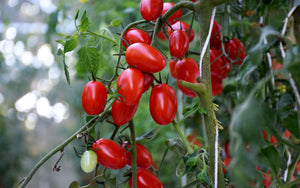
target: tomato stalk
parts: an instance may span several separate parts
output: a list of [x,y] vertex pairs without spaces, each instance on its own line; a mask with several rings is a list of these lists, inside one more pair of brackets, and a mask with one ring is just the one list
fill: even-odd
[[186,138],[183,134],[178,124],[174,119],[172,122],[172,123],[177,133],[183,142],[186,147],[188,151],[188,154],[192,154],[194,151],[190,145]]
[[133,120],[131,120],[130,119],[129,124],[131,139],[131,149],[130,147],[132,158],[131,170],[132,172],[132,188],[137,188],[137,158],[136,143],[136,139],[134,125]]

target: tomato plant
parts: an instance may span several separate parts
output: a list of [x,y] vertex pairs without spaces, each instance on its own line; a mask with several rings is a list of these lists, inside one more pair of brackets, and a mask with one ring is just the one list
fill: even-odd
[[119,88],[118,92],[122,97],[120,98],[122,102],[123,102],[127,105],[135,105],[139,100],[144,91],[144,77],[143,75],[138,69],[134,68],[129,68],[125,70],[119,75],[117,82],[117,88]]
[[90,150],[85,151],[83,154],[82,154],[80,162],[81,166],[81,168],[85,173],[89,173],[93,171],[96,167],[98,159],[97,160],[97,155],[94,151]]
[[210,47],[213,48],[218,49],[218,50],[222,48],[221,35],[221,27],[217,21],[215,20],[214,19],[213,26],[211,34],[210,43]]
[[151,44],[151,38],[148,33],[140,29],[134,28],[130,28],[132,29],[127,30],[123,38],[122,45],[126,48],[130,45],[138,42],[142,43]]
[[230,63],[228,59],[218,50],[214,49],[210,49],[210,52],[211,72],[216,73],[217,76],[222,79],[227,77],[230,70]]
[[82,106],[85,112],[89,115],[96,115],[100,114],[104,110],[106,102],[107,96],[107,92],[106,88],[101,82],[97,81],[89,81],[85,86],[82,92],[81,103],[82,101]]
[[156,20],[161,14],[163,9],[163,0],[141,0],[140,7],[140,12],[143,18],[148,21]]
[[113,141],[108,139],[102,138],[97,140],[93,143],[93,144],[91,148],[97,155],[98,161],[98,163],[107,168],[114,169],[119,169],[123,168],[127,164],[127,160],[126,151],[125,149],[121,147]]
[[153,47],[147,44],[143,43],[137,43],[130,45],[127,49],[125,54],[126,62],[131,66],[135,66],[135,67],[143,72],[148,73],[155,73],[161,71],[166,65],[166,61],[163,55],[157,50]]
[[173,78],[177,79],[177,75],[175,69],[177,61],[178,60],[172,60],[174,59],[170,60],[169,65],[169,69],[171,74]]
[[143,72],[144,78],[144,92],[145,92],[150,88],[153,83],[153,75],[152,74],[144,73]]
[[177,111],[177,101],[176,94],[173,88],[170,86],[166,84],[158,84],[152,88],[149,102],[150,110],[151,115],[155,122],[160,125],[166,125],[172,122],[174,119],[176,115]]
[[186,95],[190,97],[195,97],[196,95],[197,94],[193,91],[183,86],[179,83],[179,80],[182,80],[193,83],[197,83],[196,82],[197,77],[199,77],[199,68],[197,63],[194,59],[190,58],[184,58],[176,63],[175,68],[176,73],[177,77],[177,84],[180,90]]
[[[176,22],[182,15],[182,10],[180,9],[177,11],[169,17],[168,22],[170,24],[172,24]],[[167,12],[171,7],[175,5],[175,3],[170,2],[166,2],[164,3],[163,4],[163,8],[162,15],[166,13],[164,12]]]
[[[138,168],[143,168],[147,169],[150,168],[153,162],[152,160],[152,156],[148,149],[144,146],[138,143],[136,143],[137,159],[136,163]],[[127,150],[129,151],[126,153],[127,157],[127,163],[130,167],[132,164],[132,155],[130,151],[131,145],[126,142],[124,142],[122,146],[123,147]]]
[[[163,188],[163,186],[161,182],[153,173],[148,170],[144,169],[138,169],[137,172],[137,187],[150,188]],[[130,178],[129,182],[129,186],[132,187],[132,178]]]
[[171,25],[171,29],[169,26],[168,29],[168,35],[172,35],[170,34],[174,31],[172,30],[180,31],[180,30],[184,31],[188,34],[189,38],[189,42],[192,42],[194,38],[194,31],[191,27],[190,29],[190,25],[187,23],[183,21],[179,21],[175,22],[175,23]]
[[172,32],[169,38],[169,47],[170,53],[173,57],[180,58],[184,56],[188,50],[189,46],[189,39],[188,34],[184,31],[175,31],[173,32]]
[[112,106],[111,111],[112,118],[115,124],[120,126],[125,124],[129,122],[132,119],[136,112],[139,104],[139,102],[136,103],[132,105],[128,105],[123,102],[122,102],[121,98],[123,97],[119,97],[119,100],[116,100]]
[[244,46],[242,42],[236,38],[234,38],[225,43],[224,47],[226,52],[233,61],[238,61],[233,64],[240,65],[242,64],[244,59],[246,56],[246,51]]

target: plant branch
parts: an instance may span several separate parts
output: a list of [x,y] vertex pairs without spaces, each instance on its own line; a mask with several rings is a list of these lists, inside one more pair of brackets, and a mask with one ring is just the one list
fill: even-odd
[[183,134],[178,124],[174,119],[172,122],[172,123],[177,133],[183,142],[186,147],[189,154],[192,154],[194,151],[191,147],[185,136]]
[[130,119],[129,124],[131,139],[131,145],[130,150],[131,148],[132,162],[131,168],[132,174],[132,188],[137,188],[137,157],[136,143],[136,139],[134,125],[133,120],[131,120]]

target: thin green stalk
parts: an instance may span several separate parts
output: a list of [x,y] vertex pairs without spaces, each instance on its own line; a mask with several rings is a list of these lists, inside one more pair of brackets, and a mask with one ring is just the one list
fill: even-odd
[[183,142],[187,149],[189,154],[192,154],[194,151],[190,145],[186,138],[183,134],[177,122],[175,120],[173,121],[172,122],[172,123],[177,133]]
[[136,163],[137,159],[136,155],[137,157],[136,144],[136,139],[134,125],[133,120],[130,120],[129,124],[131,139],[131,147],[130,147],[132,158],[132,163],[131,167],[132,175],[132,188],[137,188],[137,165]]
[[96,33],[92,31],[88,30],[87,29],[86,33],[82,33],[83,35],[87,34],[91,34],[96,36],[99,37],[103,38],[112,42],[116,45],[119,43],[115,40],[114,40],[111,38],[102,34]]
[[283,184],[277,187],[280,188],[290,188],[296,185],[299,185],[300,183],[300,178],[297,179],[288,183]]
[[293,175],[296,165],[300,158],[300,153],[298,152],[295,158],[292,163],[288,166],[288,168],[287,181],[286,179],[287,182],[290,181]]

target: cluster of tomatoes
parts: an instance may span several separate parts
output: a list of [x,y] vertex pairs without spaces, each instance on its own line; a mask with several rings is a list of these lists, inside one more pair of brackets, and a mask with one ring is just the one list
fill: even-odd
[[[175,118],[177,111],[177,99],[175,90],[169,85],[165,83],[154,84],[154,78],[153,74],[162,71],[165,67],[167,63],[166,59],[158,50],[151,46],[152,39],[147,32],[137,28],[130,28],[124,34],[122,41],[122,45],[126,49],[125,58],[129,68],[122,71],[117,78],[116,90],[119,96],[111,106],[111,114],[114,124],[121,126],[129,122],[133,117],[137,110],[141,96],[145,92],[152,86],[149,103],[150,112],[153,119],[158,125],[166,125],[171,123]],[[169,36],[169,50],[173,59],[169,62],[170,73],[177,81],[178,88],[189,97],[196,97],[194,92],[180,84],[179,80],[184,80],[188,82],[195,83],[199,73],[198,63],[190,57],[186,57],[189,47],[189,43],[193,41],[194,37],[194,32],[190,25],[178,19],[182,16],[182,10],[178,10],[168,19],[167,32]],[[228,57],[236,64],[241,64],[246,55],[244,45],[237,39],[233,39],[225,43],[224,47],[226,54],[222,52],[221,33],[221,26],[214,20],[211,41],[210,57],[211,59],[211,77],[212,81],[213,95],[219,95],[222,91],[222,79],[226,78],[230,69],[230,61]],[[127,165],[131,167],[131,160],[130,143],[124,142],[122,146],[109,139],[101,138],[93,143],[91,150],[87,151],[82,157],[82,161],[84,171],[89,172],[95,168],[97,162],[85,164],[85,161],[95,160],[104,167],[112,169],[121,169]],[[104,84],[98,81],[94,80],[87,83],[82,92],[82,105],[85,112],[89,115],[98,115],[104,111],[107,101],[107,90]],[[148,170],[152,163],[152,157],[150,153],[144,146],[137,144],[137,183],[138,187],[163,187],[160,181],[154,174]],[[141,0],[140,7],[140,12],[143,18],[148,21],[154,21],[172,7],[174,3],[163,3],[163,0]],[[166,36],[161,31],[157,34],[159,38],[165,40]],[[133,180],[129,179],[129,185],[131,186]]]

